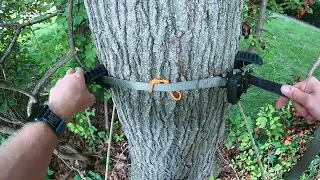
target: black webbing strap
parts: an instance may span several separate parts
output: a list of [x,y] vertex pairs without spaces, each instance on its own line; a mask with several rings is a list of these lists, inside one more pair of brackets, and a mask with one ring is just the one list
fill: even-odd
[[281,84],[271,81],[261,78],[256,77],[252,75],[248,75],[249,84],[253,85],[268,91],[279,95],[285,97],[285,96],[281,91],[282,84]]

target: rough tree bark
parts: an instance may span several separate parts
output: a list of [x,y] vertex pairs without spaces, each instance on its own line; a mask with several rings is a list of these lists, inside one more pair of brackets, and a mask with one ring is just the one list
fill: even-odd
[[[99,61],[105,64],[110,74],[115,77],[133,81],[150,82],[153,78],[168,79],[173,82],[199,79],[219,75],[231,70],[239,42],[241,29],[243,0],[202,0],[198,1],[166,0],[84,0],[89,18],[91,31],[97,48]],[[222,140],[225,124],[224,120],[228,105],[226,98],[226,90],[216,88],[183,92],[183,100],[175,102],[168,93],[155,92],[151,95],[147,92],[139,92],[128,89],[113,87],[113,99],[118,110],[119,117],[130,145],[131,163],[130,175],[132,179],[202,179],[208,177],[212,171],[218,171],[214,168],[215,158],[215,149],[218,142]]]

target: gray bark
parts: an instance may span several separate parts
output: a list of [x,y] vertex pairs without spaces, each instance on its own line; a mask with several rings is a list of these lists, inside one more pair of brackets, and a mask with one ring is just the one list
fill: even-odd
[[[97,48],[99,61],[105,64],[111,75],[118,78],[134,81],[149,82],[154,78],[167,79],[174,82],[199,79],[219,75],[231,70],[240,39],[243,4],[242,0],[202,0],[198,1],[166,0],[107,0],[84,0],[89,18],[91,31]],[[118,110],[119,117],[130,145],[131,162],[130,179],[200,179],[207,178],[212,171],[218,171],[213,168],[215,160],[215,150],[217,143],[223,139],[225,114],[229,106],[226,99],[226,90],[216,88],[183,92],[183,100],[175,102],[168,93],[155,92],[151,94],[117,87],[112,87],[113,99]]]

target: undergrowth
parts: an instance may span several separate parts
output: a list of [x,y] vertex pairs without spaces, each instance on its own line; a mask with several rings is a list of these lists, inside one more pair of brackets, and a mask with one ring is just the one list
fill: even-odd
[[[301,156],[301,153],[305,151],[309,143],[314,132],[314,126],[308,126],[304,121],[293,115],[291,104],[289,104],[282,109],[278,111],[271,104],[261,108],[256,118],[247,118],[257,146],[268,179],[283,179]],[[237,170],[238,174],[241,178],[257,179],[261,179],[261,173],[257,161],[257,157],[253,150],[245,124],[239,112],[234,112],[229,114],[227,118],[228,124],[228,134],[224,144],[229,151],[238,151],[238,152],[235,158],[231,160],[233,167]],[[317,157],[310,166],[308,170],[300,179],[304,179],[317,178],[316,172],[318,167],[319,157]]]

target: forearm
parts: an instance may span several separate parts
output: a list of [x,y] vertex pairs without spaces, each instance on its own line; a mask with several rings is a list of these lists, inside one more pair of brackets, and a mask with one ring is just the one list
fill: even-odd
[[0,148],[0,180],[8,179],[13,180],[24,179],[43,180],[45,176],[49,163],[51,159],[52,153],[57,143],[58,139],[56,135],[48,126],[48,125],[42,122],[36,123],[28,124],[14,136],[9,140],[7,144]]

